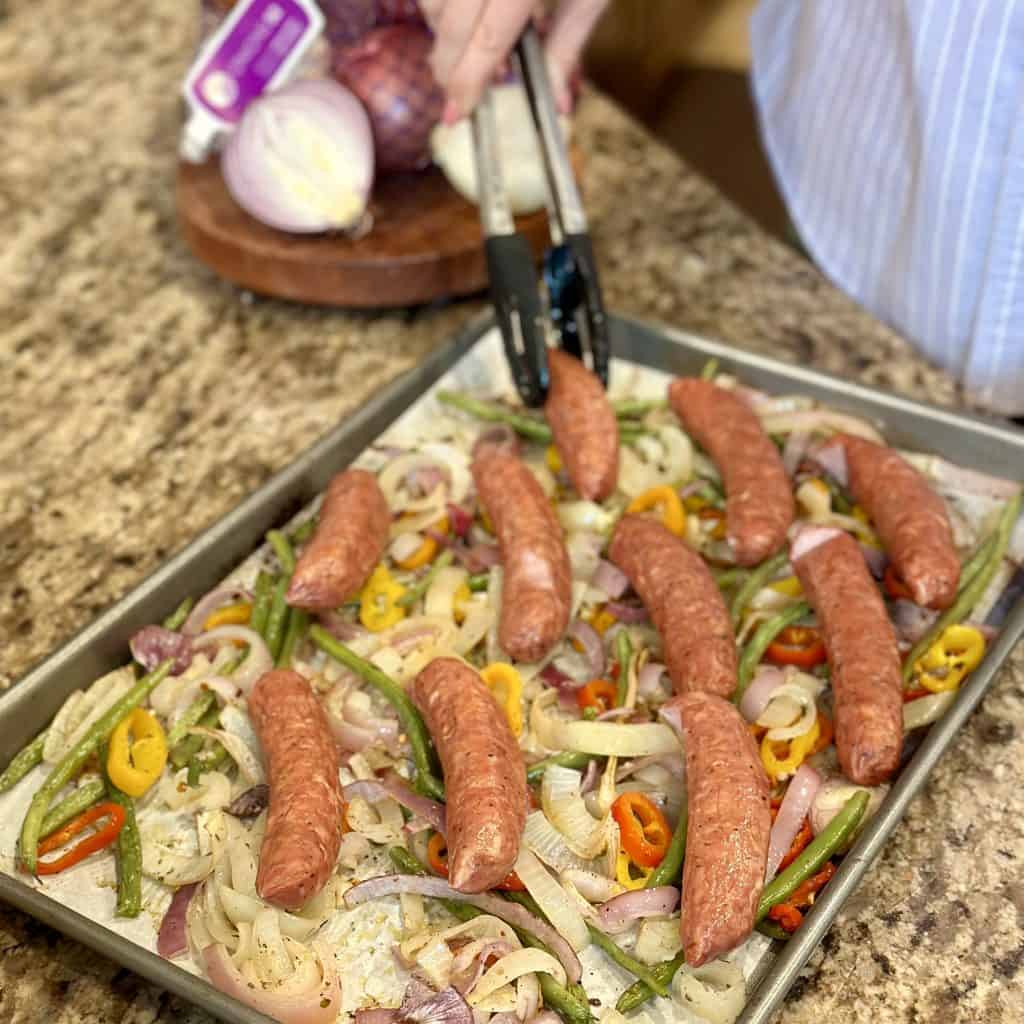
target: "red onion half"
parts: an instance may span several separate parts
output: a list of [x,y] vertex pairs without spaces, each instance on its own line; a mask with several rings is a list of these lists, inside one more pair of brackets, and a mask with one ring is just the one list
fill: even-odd
[[174,658],[171,675],[179,675],[189,668],[193,655],[193,643],[190,637],[156,625],[150,625],[142,628],[131,637],[129,644],[133,658],[148,671],[151,671],[168,658]]
[[334,76],[362,101],[370,117],[377,166],[383,171],[404,171],[421,169],[430,163],[430,133],[440,119],[444,104],[444,92],[435,80],[429,64],[433,41],[431,34],[423,27],[412,24],[398,24],[374,29],[354,44],[336,51],[333,66]]
[[775,877],[779,865],[790,848],[804,820],[810,811],[815,797],[822,784],[821,775],[811,766],[805,762],[797,770],[787,788],[771,831],[766,870],[766,882]]
[[186,916],[191,897],[200,883],[192,883],[183,886],[176,890],[159,928],[157,940],[157,951],[160,956],[171,959],[187,951]]
[[248,107],[237,130],[231,135],[222,157],[221,168],[226,186],[237,203],[256,219],[271,227],[290,233],[316,233],[357,228],[363,221],[374,174],[373,142],[369,119],[358,99],[336,82],[328,80],[303,80],[260,98]]

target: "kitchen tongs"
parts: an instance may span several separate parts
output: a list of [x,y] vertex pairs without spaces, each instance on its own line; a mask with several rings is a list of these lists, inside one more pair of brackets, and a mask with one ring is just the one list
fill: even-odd
[[515,55],[540,143],[547,185],[549,230],[553,246],[545,254],[544,276],[547,296],[541,294],[531,248],[526,238],[517,233],[503,184],[492,95],[488,89],[473,113],[472,124],[480,206],[491,295],[515,385],[525,405],[538,406],[544,402],[549,384],[546,343],[550,322],[556,344],[588,365],[607,387],[609,352],[608,329],[587,222],[559,125],[541,44],[535,29],[529,25],[516,45]]

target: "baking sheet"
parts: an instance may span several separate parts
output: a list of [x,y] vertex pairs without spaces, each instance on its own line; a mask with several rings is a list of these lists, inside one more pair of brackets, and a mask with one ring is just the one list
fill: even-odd
[[[437,403],[427,392],[432,386],[492,392],[512,386],[496,332],[480,323],[395,383],[200,538],[32,673],[0,701],[0,757],[4,762],[47,723],[68,694],[124,661],[128,638],[137,627],[164,617],[186,594],[200,594],[231,573],[261,543],[265,530],[288,519],[313,499],[335,472],[358,457],[373,440],[421,439],[436,421]],[[661,398],[668,375],[697,372],[710,355],[718,357],[723,371],[736,373],[749,385],[773,392],[803,392],[843,409],[881,421],[888,439],[900,446],[923,451],[938,450],[954,462],[1009,477],[1024,464],[1024,435],[993,423],[933,409],[673,331],[613,317],[612,334],[617,360],[613,365],[612,393]],[[744,1024],[765,1024],[821,937],[961,724],[980,699],[1004,657],[1024,631],[1024,606],[1019,601],[993,650],[965,686],[956,704],[930,732],[800,931],[777,958],[764,938],[756,935],[740,959],[750,981]],[[52,880],[40,892],[15,877],[0,873],[0,897],[229,1021],[250,1022],[267,1019],[221,994],[202,979],[152,953],[157,914],[126,922],[113,919],[112,881],[99,866],[89,888]],[[31,785],[22,785],[0,802],[0,867],[10,870],[17,831]],[[92,898],[97,885],[108,890],[101,899]],[[681,1010],[674,1020],[690,1016]]]

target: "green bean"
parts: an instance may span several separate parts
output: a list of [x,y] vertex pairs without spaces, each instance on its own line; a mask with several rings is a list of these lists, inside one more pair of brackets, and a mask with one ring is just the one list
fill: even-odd
[[628,690],[630,662],[632,657],[632,644],[627,630],[623,629],[618,632],[615,639],[615,646],[616,658],[619,668],[616,691],[616,707],[624,706]]
[[747,577],[746,571],[738,568],[729,569],[713,572],[716,584],[722,591],[742,583]]
[[706,362],[701,370],[700,377],[702,380],[713,381],[719,369],[719,360],[715,357],[711,357]]
[[[621,1013],[626,1013],[640,1006],[655,994],[652,989],[643,981],[637,981],[623,992],[616,1004],[616,1009]],[[677,972],[685,962],[684,952],[680,952],[673,959],[657,964],[650,968],[650,972],[665,988],[669,985]]]
[[[561,1016],[567,1024],[590,1024],[592,1018],[585,996],[579,997],[545,973],[540,973],[538,977],[545,1004]],[[398,872],[425,876],[431,873],[410,853],[402,847],[390,847],[388,853]],[[442,906],[460,921],[467,921],[483,914],[477,908],[459,901],[440,899]],[[545,945],[531,933],[513,926],[516,933],[525,945],[547,950]]]
[[295,652],[306,635],[310,619],[308,612],[294,607],[290,612],[288,620],[288,625],[280,653],[276,661],[276,668],[290,668]]
[[641,437],[650,435],[650,431],[641,425],[637,424],[622,422],[619,426],[619,434],[621,443],[629,443],[634,442]]
[[680,812],[680,816],[668,847],[662,860],[648,878],[645,884],[645,888],[652,888],[668,885],[676,885],[679,881],[684,860],[688,828],[688,808],[684,805]]
[[191,758],[188,764],[187,784],[191,787],[196,786],[203,773],[218,770],[226,765],[230,759],[230,754],[222,744],[215,742],[208,751],[198,753]]
[[848,799],[843,807],[787,868],[774,878],[762,891],[755,920],[759,922],[765,918],[772,907],[787,900],[800,885],[819,871],[830,858],[844,848],[855,832],[866,812],[871,794],[864,790],[860,790]]
[[[204,742],[204,736],[192,734],[184,737],[171,749],[170,760],[174,768],[178,770],[187,765],[192,758],[201,748]],[[210,707],[196,722],[190,723],[189,728],[194,724],[208,728],[216,728],[219,722],[220,709],[214,705]]]
[[265,635],[266,626],[273,597],[274,579],[268,572],[261,571],[257,577],[254,589],[254,596],[249,626],[261,636]]
[[54,797],[80,770],[86,761],[109,736],[113,729],[126,715],[143,702],[150,693],[168,674],[173,664],[172,659],[167,659],[152,672],[144,676],[100,717],[54,768],[34,796],[22,825],[20,840],[20,857],[27,871],[34,872],[37,860],[37,849],[40,827]]
[[168,617],[164,620],[162,624],[165,629],[175,631],[179,630],[186,620],[194,605],[194,599],[191,597],[186,597]]
[[313,517],[298,525],[290,536],[290,540],[293,545],[299,545],[304,543],[312,537],[317,527],[317,517]]
[[775,638],[783,629],[799,620],[810,612],[810,607],[804,600],[790,606],[771,619],[762,623],[758,628],[744,650],[739,663],[737,688],[733,699],[738,704],[751,680],[764,653]]
[[632,974],[660,996],[668,996],[669,992],[667,988],[648,967],[625,952],[608,936],[592,925],[588,924],[588,931],[594,944],[604,952],[616,963],[625,970]]
[[212,691],[203,690],[195,698],[177,720],[172,728],[167,732],[166,739],[167,748],[172,751],[187,735],[189,729],[198,724],[215,703],[216,699]]
[[266,540],[273,550],[280,566],[284,574],[290,577],[294,571],[296,562],[292,545],[288,538],[280,530],[269,530],[266,535]]
[[449,548],[439,554],[428,571],[421,579],[411,586],[407,590],[396,602],[399,606],[408,608],[412,606],[424,596],[441,570],[451,565],[454,559],[454,554]]
[[444,800],[444,785],[434,774],[436,761],[429,733],[419,712],[403,689],[376,666],[360,657],[318,625],[314,625],[309,632],[310,639],[325,653],[357,673],[361,678],[372,686],[395,708],[400,722],[409,742],[416,771],[416,788],[424,795],[440,800]]
[[45,730],[14,756],[0,776],[0,792],[5,792],[11,789],[43,759],[43,750],[48,730]]
[[277,659],[283,644],[289,610],[285,597],[290,581],[286,575],[279,578],[273,589],[273,596],[265,630],[263,636],[272,658]]
[[852,513],[852,506],[846,495],[838,483],[828,473],[823,473],[819,476],[824,482],[830,493],[834,511],[844,515],[848,515]]
[[582,770],[600,755],[571,751],[557,754],[535,763],[527,769],[527,778],[528,784],[533,785],[541,781],[548,767],[557,766]]
[[743,613],[751,600],[772,578],[788,562],[788,551],[784,550],[763,562],[752,570],[747,578],[734,597],[730,611],[734,628],[739,625]]
[[117,891],[116,916],[132,918],[138,917],[141,911],[141,880],[142,858],[141,839],[136,819],[134,801],[119,789],[106,776],[106,792],[109,800],[120,805],[125,811],[125,820],[115,843],[115,855],[118,884]]
[[521,435],[537,442],[550,443],[553,438],[549,426],[541,420],[527,414],[518,413],[499,404],[476,399],[460,393],[442,390],[435,393],[439,402],[461,410],[474,417],[489,422],[505,423]]
[[614,412],[619,419],[628,418],[639,418],[654,410],[662,410],[668,408],[668,402],[664,399],[620,399],[612,403]]
[[759,932],[777,941],[788,941],[791,936],[784,928],[772,921],[768,920],[764,920],[756,924],[755,928]]
[[77,787],[48,811],[40,827],[40,839],[44,839],[63,825],[92,806],[105,792],[105,786],[102,780],[95,779]]
[[992,538],[993,542],[987,557],[978,559],[974,566],[968,563],[972,571],[971,575],[962,583],[957,597],[951,606],[938,618],[929,631],[914,647],[903,662],[903,680],[907,683],[913,672],[916,661],[927,652],[948,627],[966,618],[984,593],[1002,562],[1013,528],[1020,512],[1021,496],[1019,491],[1005,506]]
[[490,577],[489,573],[481,573],[472,575],[468,578],[467,583],[468,587],[471,592],[482,592],[488,589]]

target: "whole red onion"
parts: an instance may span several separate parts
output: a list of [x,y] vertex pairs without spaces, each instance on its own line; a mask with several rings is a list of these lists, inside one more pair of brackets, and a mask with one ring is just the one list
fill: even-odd
[[430,161],[429,139],[431,131],[440,118],[444,103],[444,92],[433,77],[428,60],[432,45],[432,35],[423,27],[407,24],[397,24],[375,29],[354,44],[336,49],[333,64],[334,76],[363,102],[371,121],[377,166],[382,171],[416,170],[425,167]]
[[376,21],[377,25],[383,25],[403,23],[424,25],[425,20],[416,0],[376,0],[377,17]]
[[325,36],[333,46],[354,44],[377,24],[378,4],[373,0],[319,0],[319,5],[325,18]]

